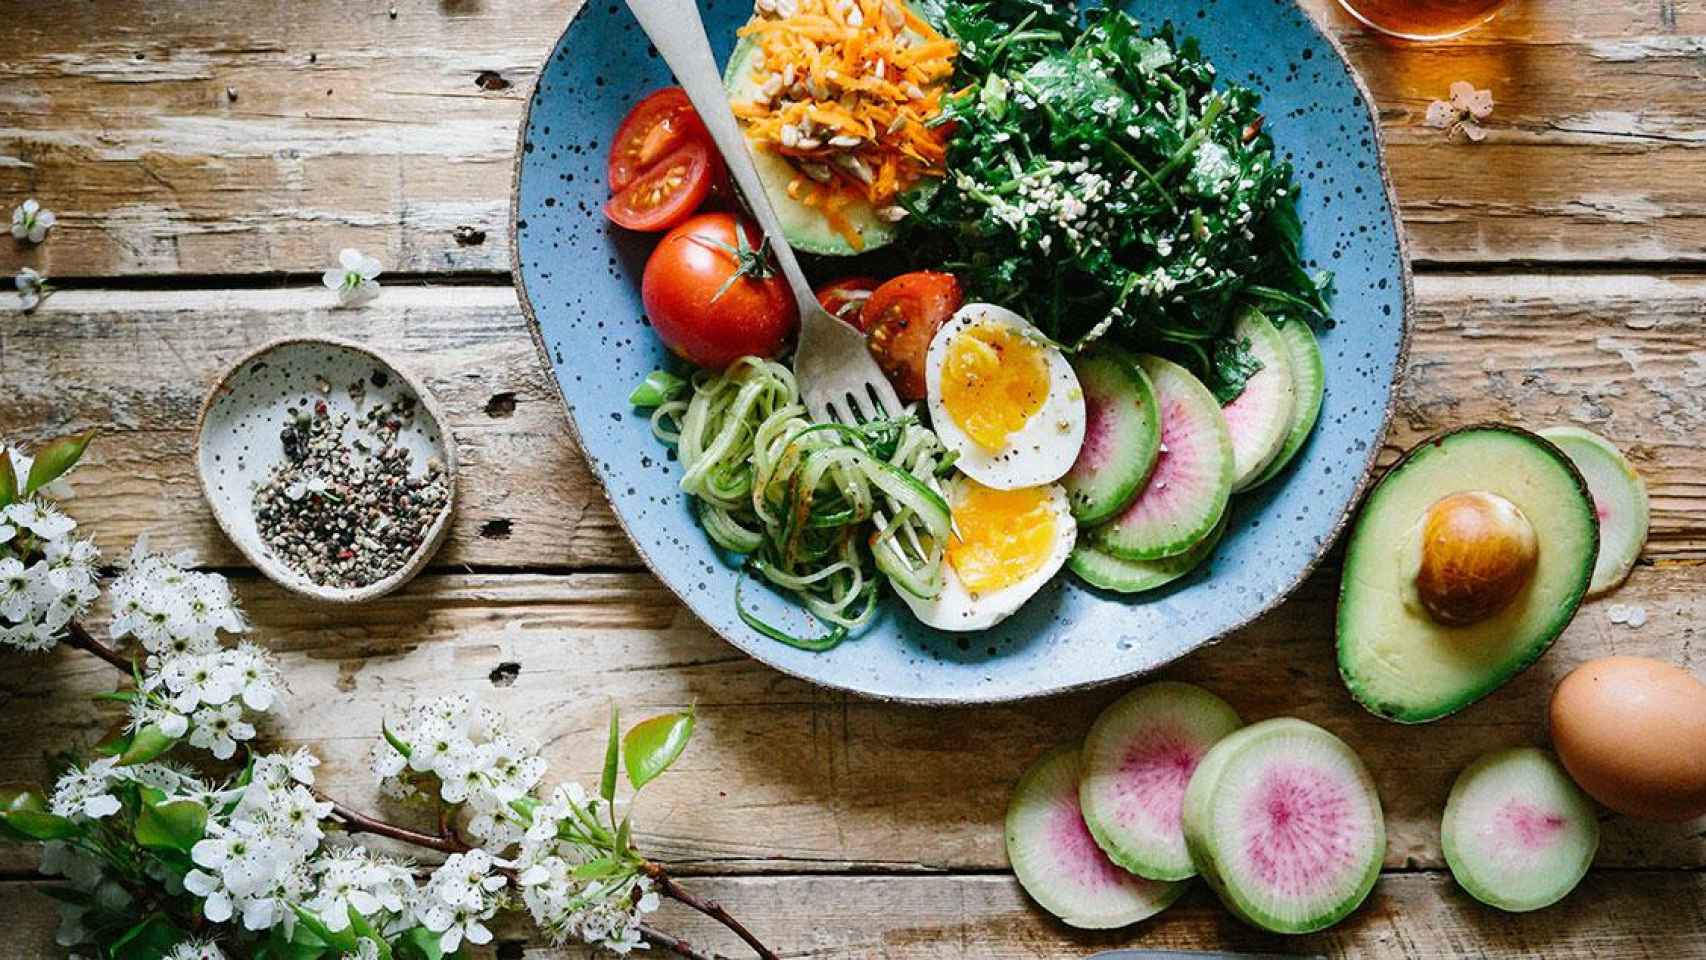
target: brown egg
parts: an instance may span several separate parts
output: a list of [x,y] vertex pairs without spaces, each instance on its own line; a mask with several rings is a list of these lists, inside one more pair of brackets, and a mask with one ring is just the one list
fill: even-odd
[[1504,608],[1527,584],[1537,565],[1538,543],[1534,529],[1522,511],[1504,497],[1485,491],[1467,491],[1446,496],[1429,507],[1423,521],[1420,565],[1414,581],[1420,603],[1437,622],[1450,626],[1462,626],[1479,622]]
[[1682,821],[1706,814],[1706,684],[1679,666],[1648,658],[1615,656],[1588,661],[1566,676],[1555,691],[1550,706],[1550,726],[1554,747],[1569,773],[1586,792],[1612,810],[1644,819]]

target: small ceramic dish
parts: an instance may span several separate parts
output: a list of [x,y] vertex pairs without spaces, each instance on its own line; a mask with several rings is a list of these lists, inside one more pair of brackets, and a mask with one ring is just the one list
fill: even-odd
[[[381,597],[413,578],[436,552],[446,536],[455,499],[457,449],[440,405],[419,381],[364,345],[332,338],[304,337],[275,340],[239,360],[216,382],[202,405],[197,431],[197,467],[204,494],[221,529],[264,575],[287,589],[320,600],[350,603]],[[430,459],[442,464],[450,496],[408,561],[388,576],[364,586],[351,588],[320,585],[285,562],[265,543],[257,527],[253,504],[256,491],[284,458],[281,434],[294,409],[310,408],[323,401],[329,414],[347,413],[356,421],[362,410],[409,395],[419,401],[412,421],[399,430],[395,443],[411,454],[410,476],[422,476]],[[353,424],[345,429],[346,440],[362,435]],[[348,387],[362,384],[355,396]]]

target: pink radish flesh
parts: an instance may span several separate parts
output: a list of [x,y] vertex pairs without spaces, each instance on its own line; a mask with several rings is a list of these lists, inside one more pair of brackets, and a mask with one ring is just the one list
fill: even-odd
[[1096,843],[1084,821],[1075,796],[1063,796],[1051,811],[1047,829],[1047,834],[1060,876],[1075,878],[1085,891],[1096,892],[1142,881],[1115,865]]
[[1554,844],[1570,822],[1567,818],[1554,811],[1547,810],[1517,799],[1512,799],[1501,808],[1496,818],[1504,835],[1513,838],[1523,848],[1529,850],[1545,849]]
[[1172,832],[1179,828],[1183,796],[1190,778],[1207,747],[1180,729],[1157,729],[1144,741],[1131,744],[1120,765],[1120,780],[1116,789],[1119,801],[1115,811],[1116,820],[1126,824],[1145,821],[1157,829]]
[[1290,896],[1315,896],[1342,885],[1344,871],[1355,867],[1359,851],[1365,846],[1363,833],[1352,829],[1357,801],[1338,775],[1308,765],[1275,762],[1247,798],[1243,813],[1252,826],[1247,837],[1245,853],[1252,877],[1271,890]]
[[1201,435],[1189,429],[1192,414],[1183,403],[1174,398],[1164,402],[1161,423],[1162,441],[1155,466],[1145,487],[1116,522],[1141,519],[1148,524],[1176,514],[1178,498],[1189,494],[1200,481],[1200,454],[1195,445],[1202,440]]

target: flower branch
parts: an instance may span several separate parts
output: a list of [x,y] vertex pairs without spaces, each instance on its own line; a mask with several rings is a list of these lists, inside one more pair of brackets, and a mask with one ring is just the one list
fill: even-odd
[[660,893],[716,920],[733,932],[765,960],[779,960],[777,954],[765,945],[718,902],[701,897],[680,885],[663,866],[647,860],[641,869],[657,886]]
[[[78,621],[99,597],[95,550],[51,499],[69,495],[62,479],[89,443],[86,434],[45,445],[33,459],[0,445],[0,645],[36,652],[63,643],[101,659],[131,681],[97,699],[125,704],[129,718],[122,731],[95,746],[93,759],[70,761],[49,791],[0,785],[0,840],[42,843],[42,873],[61,878],[62,945],[91,945],[112,960],[225,960],[219,942],[238,942],[258,960],[443,960],[494,938],[488,922],[502,910],[525,910],[540,931],[558,944],[574,940],[624,954],[647,944],[689,960],[719,958],[643,922],[667,896],[719,922],[766,960],[778,957],[718,903],[697,896],[633,847],[633,799],[682,755],[696,726],[693,710],[646,719],[624,732],[614,709],[596,796],[569,782],[547,788],[541,746],[499,713],[458,695],[429,699],[386,712],[371,760],[382,793],[433,818],[433,828],[405,827],[330,799],[314,785],[318,759],[308,750],[266,754],[251,747],[284,682],[271,653],[246,639],[227,645],[222,636],[250,629],[224,576],[194,570],[191,557],[154,555],[139,541],[111,587],[110,643]],[[213,782],[161,759],[180,748],[198,748],[232,764],[229,778]],[[358,842],[361,835],[384,837],[444,856],[423,878],[415,864],[377,853]],[[624,773],[629,797],[617,802]]]

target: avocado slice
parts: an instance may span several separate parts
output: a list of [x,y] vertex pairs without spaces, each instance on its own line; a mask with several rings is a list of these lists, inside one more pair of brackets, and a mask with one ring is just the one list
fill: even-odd
[[[868,252],[893,242],[898,233],[898,224],[880,219],[871,203],[861,201],[848,204],[839,212],[863,241],[862,247],[856,247],[833,227],[822,212],[790,197],[786,187],[799,174],[787,160],[768,149],[760,147],[749,140],[748,144],[767,194],[781,222],[784,235],[792,248],[814,254],[833,256],[850,256]],[[731,101],[755,100],[759,88],[752,69],[752,58],[760,49],[751,37],[742,37],[732,52],[724,73],[724,83]],[[934,191],[939,181],[926,180],[913,187],[908,195],[922,197],[921,191]]]
[[[1368,496],[1348,541],[1337,618],[1337,652],[1340,674],[1354,698],[1373,713],[1402,723],[1421,723],[1452,714],[1499,687],[1542,655],[1573,617],[1589,586],[1598,550],[1599,523],[1586,483],[1566,455],[1549,441],[1516,427],[1483,423],[1438,435],[1419,444],[1397,462]],[[1448,496],[1474,493],[1491,494],[1518,508],[1532,530],[1532,572],[1503,605],[1472,623],[1452,626],[1439,622],[1419,596],[1423,518]]]

